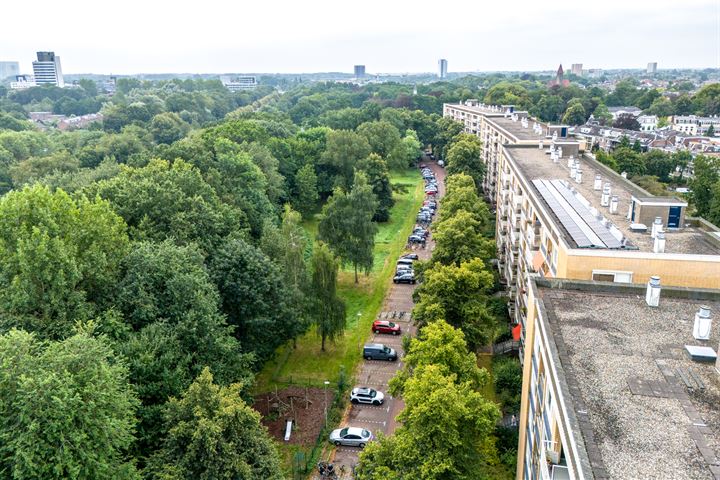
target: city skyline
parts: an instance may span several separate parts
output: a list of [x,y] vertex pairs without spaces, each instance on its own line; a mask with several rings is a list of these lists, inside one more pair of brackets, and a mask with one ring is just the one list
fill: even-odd
[[[28,73],[36,51],[51,50],[62,56],[65,74],[209,73],[250,72],[274,73],[351,72],[354,64],[366,64],[368,73],[421,73],[437,71],[437,58],[448,58],[452,72],[493,71],[533,71],[552,70],[559,64],[583,63],[586,68],[645,68],[648,62],[658,62],[658,68],[720,68],[720,32],[718,3],[706,0],[692,0],[679,7],[666,0],[652,3],[653,8],[613,0],[600,5],[541,5],[523,1],[521,5],[467,5],[457,0],[452,0],[439,11],[428,2],[420,2],[411,10],[403,3],[387,4],[372,0],[368,7],[353,13],[339,10],[326,0],[318,0],[309,5],[288,4],[225,6],[216,0],[206,2],[202,10],[194,9],[189,1],[171,4],[164,2],[149,5],[132,0],[114,14],[110,23],[85,0],[80,0],[73,16],[68,16],[63,5],[44,1],[31,5],[12,4],[5,7],[6,18],[13,20],[0,31],[0,60],[19,61],[22,73]],[[665,6],[675,5],[672,16],[666,15]],[[34,17],[38,9],[44,12],[41,18]],[[33,18],[30,28],[23,18]]]

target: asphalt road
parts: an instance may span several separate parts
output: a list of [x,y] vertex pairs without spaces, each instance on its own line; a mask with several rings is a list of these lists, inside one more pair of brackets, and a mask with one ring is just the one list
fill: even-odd
[[[391,397],[387,391],[389,381],[402,366],[402,359],[396,362],[364,360],[356,377],[358,382],[353,386],[367,386],[383,392],[387,396],[383,406],[351,405],[343,421],[341,426],[361,427],[371,431],[375,434],[380,431],[388,435],[392,434],[397,426],[396,418],[404,406],[402,399]],[[403,335],[414,335],[416,331],[411,319],[411,313],[413,306],[412,294],[417,285],[401,284],[392,284],[385,299],[383,311],[378,318],[391,320],[401,326]],[[351,478],[352,467],[358,462],[359,447],[336,447],[331,458],[338,473],[344,465],[344,475],[339,478]],[[382,343],[396,349],[399,356],[402,356],[401,335],[373,334],[367,343]],[[444,183],[445,171],[434,162],[426,159],[423,163],[427,164],[434,172],[438,181],[438,199],[444,195],[445,187]],[[418,246],[412,250],[423,260],[428,260],[435,245],[431,234],[424,249]],[[398,312],[406,312],[401,317]]]

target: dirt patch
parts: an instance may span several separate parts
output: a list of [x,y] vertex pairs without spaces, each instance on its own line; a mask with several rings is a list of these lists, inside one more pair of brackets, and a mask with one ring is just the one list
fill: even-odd
[[[258,395],[253,406],[262,416],[262,423],[268,428],[269,432],[276,440],[283,442],[287,420],[293,419],[293,427],[291,437],[288,443],[297,445],[308,446],[314,445],[325,421],[325,390],[320,388],[289,387],[275,392]],[[330,409],[334,398],[334,392],[327,389],[327,408]]]

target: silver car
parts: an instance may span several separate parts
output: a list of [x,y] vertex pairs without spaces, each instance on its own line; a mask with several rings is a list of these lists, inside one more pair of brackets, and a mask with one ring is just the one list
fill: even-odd
[[343,445],[348,446],[356,446],[362,448],[374,438],[371,431],[358,427],[344,427],[346,428],[333,430],[330,435],[329,440],[337,446]]

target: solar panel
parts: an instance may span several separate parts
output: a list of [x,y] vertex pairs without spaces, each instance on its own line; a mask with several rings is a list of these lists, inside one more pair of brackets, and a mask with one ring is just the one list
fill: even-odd
[[569,215],[567,211],[551,192],[549,185],[546,185],[544,180],[537,179],[532,182],[543,198],[562,225],[571,237],[580,248],[586,248],[596,246],[590,239],[586,233],[580,228],[575,220]]

